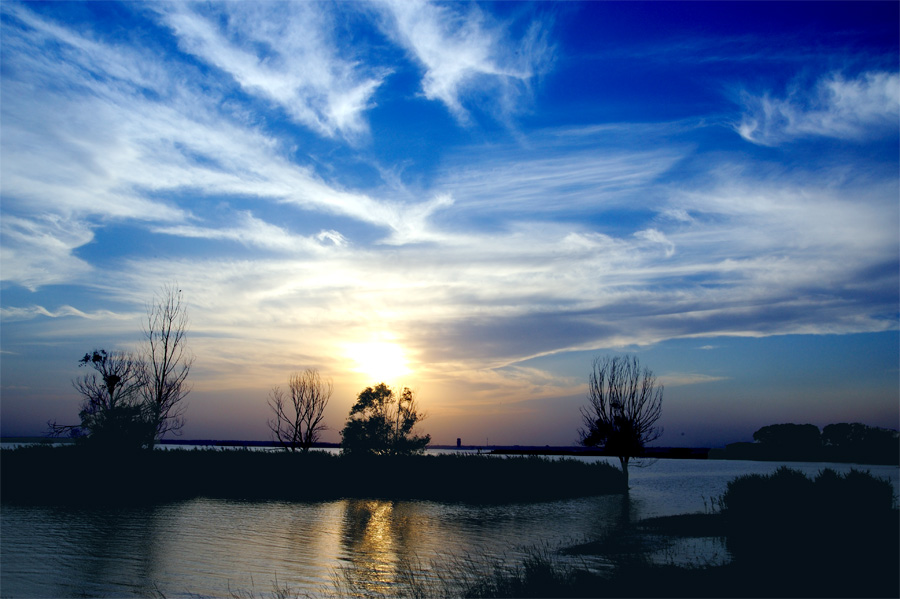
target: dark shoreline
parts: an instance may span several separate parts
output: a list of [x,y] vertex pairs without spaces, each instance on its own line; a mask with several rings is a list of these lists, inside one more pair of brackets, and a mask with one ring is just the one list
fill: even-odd
[[[647,459],[729,460],[775,462],[842,463],[864,465],[900,465],[900,455],[857,455],[828,448],[812,453],[801,453],[776,451],[756,443],[734,443],[722,448],[690,447],[647,447],[640,458]],[[515,456],[595,456],[616,457],[605,451],[578,446],[478,445],[429,445],[426,449],[432,449],[470,453]],[[278,444],[272,441],[221,439],[162,439],[158,445],[177,445],[210,448],[217,447],[240,448],[279,448]],[[0,437],[1,443],[16,443],[40,445],[59,444],[73,444],[75,440],[43,437]],[[340,444],[320,442],[313,445],[313,449],[340,449]]]
[[117,454],[76,446],[32,446],[0,451],[0,501],[37,504],[153,503],[201,497],[252,500],[320,500],[346,498],[416,499],[481,503],[542,501],[625,492],[624,479],[618,468],[604,463],[587,463],[573,459],[551,460],[531,455],[500,460],[484,455],[439,455],[354,458],[323,452],[299,453],[204,449],[176,449]]

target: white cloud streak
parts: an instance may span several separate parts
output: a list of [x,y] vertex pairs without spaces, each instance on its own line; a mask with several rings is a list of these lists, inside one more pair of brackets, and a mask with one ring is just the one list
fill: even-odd
[[833,74],[820,80],[811,91],[795,89],[784,98],[774,98],[767,94],[760,96],[745,94],[746,111],[736,129],[743,138],[754,143],[773,146],[796,139],[814,137],[827,137],[858,141],[897,134],[900,121],[900,74],[886,72],[867,72],[849,80],[838,74]]
[[387,15],[387,29],[423,68],[422,91],[427,99],[441,101],[458,120],[465,123],[470,120],[470,111],[466,107],[467,96],[474,92],[487,91],[497,103],[498,111],[496,115],[502,119],[518,109],[518,103],[530,79],[547,68],[552,59],[552,50],[546,41],[539,23],[533,22],[524,38],[511,44],[502,25],[489,23],[486,15],[475,5],[441,5],[421,1],[386,0],[377,2]]
[[110,320],[133,320],[133,315],[125,315],[107,310],[99,310],[88,312],[83,311],[68,305],[63,305],[54,311],[39,305],[34,305],[27,307],[6,307],[0,308],[0,318],[4,321],[18,321],[29,320],[42,316],[54,319],[68,317],[75,317],[91,321]]
[[89,274],[93,270],[88,263],[72,255],[73,250],[93,240],[93,231],[83,223],[52,215],[35,218],[23,218],[5,214],[0,223],[0,262],[3,266],[0,272],[0,280],[17,283],[33,291],[44,285],[59,284],[77,280]]
[[571,211],[589,211],[600,206],[607,208],[627,206],[634,191],[648,186],[672,167],[682,155],[679,151],[671,149],[644,152],[614,151],[592,147],[571,147],[541,144],[540,151],[507,153],[503,148],[485,148],[473,151],[482,159],[478,161],[468,160],[464,166],[450,169],[440,183],[452,192],[456,204],[465,207],[469,214],[499,214],[514,218],[516,214],[533,215]]
[[668,373],[658,377],[658,382],[666,387],[675,387],[693,385],[728,380],[727,377],[723,377],[696,373]]
[[306,253],[320,254],[329,247],[341,247],[347,245],[347,240],[337,231],[322,231],[315,236],[307,237],[292,234],[282,228],[275,226],[255,217],[249,212],[243,212],[238,215],[236,226],[227,228],[220,228],[183,225],[156,227],[151,230],[157,233],[192,238],[226,240],[237,242],[248,247],[255,247],[289,254]]
[[334,28],[330,18],[329,5],[310,2],[267,3],[263,2],[240,2],[209,5],[166,3],[154,5],[163,20],[174,32],[184,50],[231,75],[245,91],[278,105],[297,122],[324,136],[340,135],[353,140],[369,130],[363,115],[373,104],[373,95],[389,72],[386,68],[364,72],[358,60],[344,58],[339,55],[337,42],[329,34]]

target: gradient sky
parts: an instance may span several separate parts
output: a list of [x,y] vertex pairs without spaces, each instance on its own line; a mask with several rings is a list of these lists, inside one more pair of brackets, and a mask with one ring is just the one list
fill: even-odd
[[77,421],[77,361],[87,350],[136,348],[144,308],[162,285],[176,281],[190,307],[193,365],[186,438],[268,439],[266,394],[294,371],[312,366],[336,382],[324,440],[335,441],[358,391],[379,381],[415,388],[428,418],[422,425],[436,443],[572,444],[593,356],[633,352],[665,383],[661,445],[714,445],[742,440],[767,423],[856,421],[898,428],[898,290],[900,286],[898,3],[426,3],[422,2],[2,3],[1,90],[2,292],[0,431],[5,435],[42,434],[47,420]]

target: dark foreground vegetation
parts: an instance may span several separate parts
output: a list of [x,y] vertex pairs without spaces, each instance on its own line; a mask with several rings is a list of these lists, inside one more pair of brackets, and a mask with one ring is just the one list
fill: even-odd
[[[798,471],[782,468],[769,476],[747,475],[731,481],[711,512],[649,519],[635,523],[623,522],[604,539],[565,549],[560,553],[574,555],[604,555],[613,565],[605,574],[573,566],[550,551],[535,549],[516,570],[483,577],[462,594],[468,596],[517,597],[900,597],[900,521],[891,483],[856,470],[843,476],[826,468],[813,480]],[[729,564],[686,567],[650,562],[646,551],[677,537],[723,537],[732,559]]]
[[320,452],[296,453],[237,450],[174,450],[109,454],[85,446],[51,447],[36,446],[0,451],[0,497],[4,501],[39,504],[81,504],[148,503],[202,497],[256,500],[316,500],[356,497],[482,502],[536,501],[625,492],[624,480],[620,470],[607,464],[528,457],[499,459],[495,457],[451,455],[431,456],[341,456]]

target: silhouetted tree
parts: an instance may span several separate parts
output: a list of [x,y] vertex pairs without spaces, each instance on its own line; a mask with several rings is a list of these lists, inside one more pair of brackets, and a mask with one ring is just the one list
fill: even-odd
[[816,448],[821,446],[821,435],[819,429],[815,425],[807,424],[784,423],[764,426],[753,433],[753,440],[762,444],[787,448]]
[[398,394],[383,382],[373,387],[368,387],[359,394],[357,401],[351,409],[348,420],[342,432],[342,448],[344,453],[350,455],[368,454],[373,455],[404,455],[421,454],[431,439],[429,435],[419,436],[412,433],[413,427],[425,417],[417,409],[414,393],[409,389],[404,387]]
[[801,424],[785,423],[765,426],[752,433],[754,441],[760,445],[760,457],[770,459],[792,459],[801,460],[816,459],[820,457],[822,445],[820,430],[813,424]]
[[155,423],[141,399],[141,364],[131,354],[118,351],[108,352],[102,349],[94,349],[79,360],[79,366],[90,368],[94,371],[73,381],[73,385],[82,397],[79,425],[59,425],[55,421],[49,423],[51,435],[61,435],[67,433],[73,436],[83,438],[93,446],[117,449],[131,449],[152,446],[155,435]]
[[301,373],[295,373],[289,379],[290,402],[285,401],[284,392],[278,387],[274,387],[270,393],[268,404],[274,415],[268,424],[276,440],[285,450],[294,451],[300,449],[305,452],[316,442],[321,431],[327,430],[327,426],[323,424],[324,412],[333,390],[331,379],[323,380],[316,369],[308,369]]
[[188,327],[188,316],[181,290],[174,285],[166,285],[148,307],[143,326],[145,340],[141,358],[141,390],[149,417],[155,422],[154,441],[167,432],[179,434],[184,422],[184,408],[183,401],[190,391],[186,381],[194,359],[186,348],[186,338]]
[[857,443],[864,437],[867,426],[859,423],[838,423],[825,426],[822,432],[822,441],[824,445],[837,448],[845,449]]
[[873,427],[859,423],[839,423],[827,425],[822,432],[822,442],[828,452],[829,458],[858,461],[869,463],[898,463],[898,455],[900,455],[900,435],[896,430]]
[[641,456],[646,445],[659,437],[662,430],[654,425],[660,417],[663,389],[649,369],[641,367],[637,358],[632,356],[595,358],[589,380],[588,405],[581,408],[583,427],[580,431],[580,441],[584,446],[600,447],[619,459],[627,488],[629,460]]
[[54,421],[48,422],[51,435],[67,434],[84,439],[92,445],[153,448],[157,440],[166,432],[178,432],[183,425],[183,400],[190,390],[186,382],[193,360],[185,346],[188,321],[180,290],[175,286],[166,286],[148,307],[144,328],[145,344],[137,355],[119,351],[92,350],[79,361],[80,365],[92,368],[94,372],[72,382],[83,399],[79,425],[60,425]]

